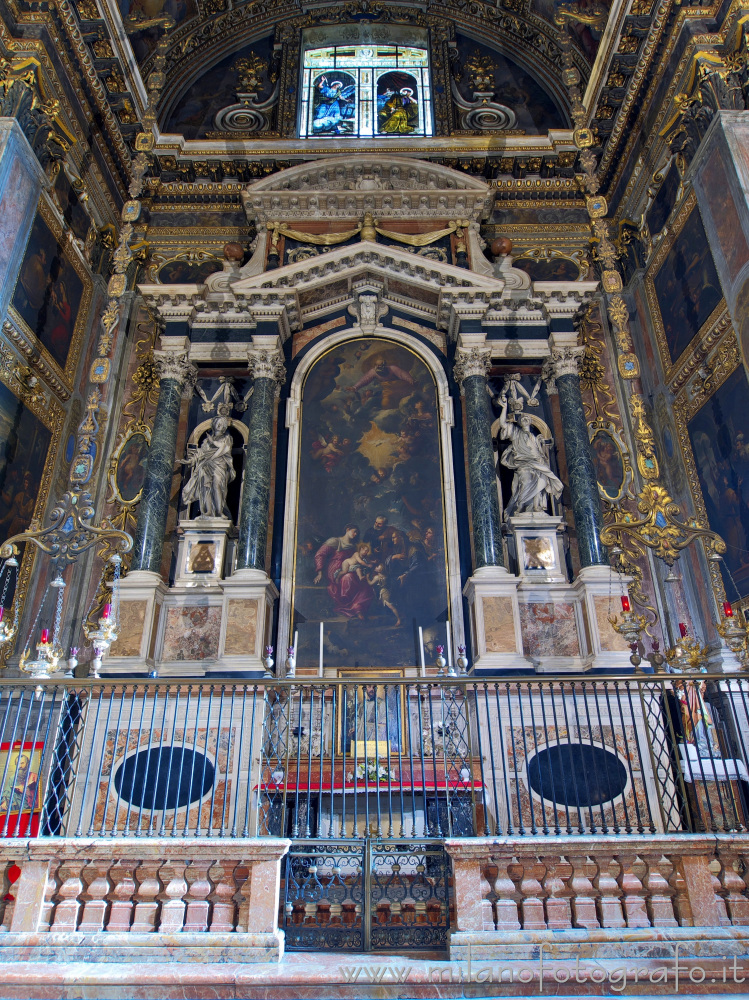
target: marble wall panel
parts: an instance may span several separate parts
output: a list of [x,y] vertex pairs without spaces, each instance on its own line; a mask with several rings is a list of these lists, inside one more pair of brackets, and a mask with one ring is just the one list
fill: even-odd
[[520,616],[524,655],[539,656],[580,656],[580,648],[574,604],[565,602],[529,602],[520,604]]
[[234,599],[227,602],[226,635],[224,649],[225,655],[248,655],[255,652],[257,633],[258,601],[251,599]]
[[178,607],[171,607],[166,610],[166,621],[162,659],[166,661],[185,661],[214,659],[218,656],[219,640],[222,608],[203,605],[186,605]]
[[119,620],[119,635],[116,641],[112,646],[110,656],[137,656],[140,652],[147,606],[147,600],[138,601],[124,601],[120,603]]
[[594,601],[599,638],[602,651],[630,651],[626,639],[614,630],[607,617],[617,613],[613,602],[619,603],[617,594],[612,601],[606,596],[595,596]]
[[486,647],[487,652],[515,652],[515,629],[511,597],[493,596],[483,598],[483,609]]

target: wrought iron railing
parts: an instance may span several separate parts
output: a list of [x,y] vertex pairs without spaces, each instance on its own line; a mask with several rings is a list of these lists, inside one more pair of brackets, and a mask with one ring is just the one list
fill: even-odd
[[360,678],[268,680],[246,683],[233,680],[103,680],[0,683],[0,836],[61,835],[71,837],[132,836],[287,836],[296,840],[407,839],[510,835],[736,831],[749,829],[749,681],[727,675],[565,676],[497,678]]

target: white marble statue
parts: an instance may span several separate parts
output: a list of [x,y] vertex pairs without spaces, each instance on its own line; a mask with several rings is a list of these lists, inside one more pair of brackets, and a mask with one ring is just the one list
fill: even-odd
[[232,455],[233,440],[229,430],[230,420],[224,416],[215,416],[211,423],[211,429],[203,438],[199,447],[190,446],[188,457],[180,461],[191,468],[191,475],[182,492],[183,502],[188,506],[194,502],[199,504],[201,517],[220,517],[224,516],[228,487],[235,477]]
[[506,518],[521,513],[548,513],[548,498],[558,499],[563,491],[563,484],[550,468],[549,455],[553,440],[534,433],[532,419],[528,413],[520,412],[515,419],[507,419],[508,398],[504,394],[500,399],[501,411],[499,419],[499,437],[510,442],[502,454],[500,461],[503,466],[514,471],[511,498],[506,509]]

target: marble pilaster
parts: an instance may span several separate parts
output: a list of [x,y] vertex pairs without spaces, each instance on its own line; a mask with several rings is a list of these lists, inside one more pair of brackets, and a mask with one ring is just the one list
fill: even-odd
[[139,507],[133,546],[133,555],[130,570],[158,573],[160,568],[168,513],[171,483],[173,474],[180,407],[183,392],[194,385],[196,370],[184,355],[154,352],[160,379],[160,393],[153,424],[142,497]]
[[577,534],[581,566],[608,566],[608,560],[605,548],[601,542],[602,518],[597,479],[590,448],[588,431],[583,405],[577,364],[584,351],[576,346],[576,333],[551,333],[550,342],[552,352],[551,363],[559,398],[573,515]]
[[239,518],[239,537],[237,549],[237,570],[265,570],[266,549],[269,513],[273,422],[275,404],[280,384],[286,377],[281,353],[275,345],[254,347],[249,352],[249,368],[254,377],[254,386],[249,409],[249,432],[243,477],[243,487]]

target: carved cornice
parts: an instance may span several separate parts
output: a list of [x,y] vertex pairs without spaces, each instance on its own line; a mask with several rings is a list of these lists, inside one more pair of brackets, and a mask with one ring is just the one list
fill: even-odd
[[36,370],[60,400],[67,401],[71,395],[70,390],[55,373],[52,369],[27,341],[10,321],[6,320],[3,324],[3,332],[23,356],[31,367]]

